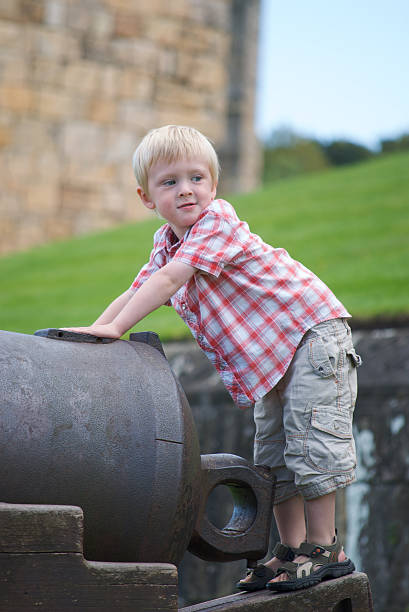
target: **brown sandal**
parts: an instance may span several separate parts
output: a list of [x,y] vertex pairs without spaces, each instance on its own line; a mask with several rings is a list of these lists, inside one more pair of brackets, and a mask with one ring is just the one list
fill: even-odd
[[[240,581],[236,583],[236,588],[247,591],[254,591],[266,588],[267,583],[276,576],[276,571],[263,564],[259,564],[253,569],[247,571],[247,576],[251,575],[251,579],[247,582]],[[280,543],[277,543],[272,552],[273,556],[284,562],[289,562],[293,560],[298,552],[298,549],[289,547]]]
[[328,546],[324,546],[303,542],[298,549],[298,554],[309,556],[311,560],[301,563],[285,562],[275,573],[275,577],[283,573],[288,574],[289,580],[278,582],[268,582],[267,589],[274,591],[292,591],[313,586],[325,579],[340,577],[352,573],[355,569],[354,563],[348,558],[341,562],[338,561],[339,555],[343,548],[335,535],[334,543]]

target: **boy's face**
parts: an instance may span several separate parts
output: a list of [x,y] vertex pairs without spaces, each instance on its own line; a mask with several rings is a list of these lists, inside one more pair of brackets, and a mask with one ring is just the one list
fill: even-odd
[[153,165],[149,171],[148,184],[149,195],[138,187],[138,192],[145,206],[151,209],[156,209],[160,216],[167,220],[177,237],[181,238],[185,233],[197,220],[202,211],[213,201],[216,193],[216,186],[213,182],[208,165],[204,160],[196,159],[181,159],[173,162],[160,160]]

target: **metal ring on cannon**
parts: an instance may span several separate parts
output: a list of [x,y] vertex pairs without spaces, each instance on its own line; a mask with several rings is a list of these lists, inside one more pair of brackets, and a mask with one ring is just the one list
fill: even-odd
[[[229,561],[246,558],[250,567],[267,553],[272,515],[275,477],[271,474],[269,468],[262,466],[254,466],[241,457],[230,454],[210,454],[201,456],[201,498],[197,517],[188,549],[197,556],[206,560],[217,561]],[[206,510],[207,500],[214,489],[220,485],[225,485],[230,489],[234,504],[232,516],[225,526],[219,530],[209,519]]]

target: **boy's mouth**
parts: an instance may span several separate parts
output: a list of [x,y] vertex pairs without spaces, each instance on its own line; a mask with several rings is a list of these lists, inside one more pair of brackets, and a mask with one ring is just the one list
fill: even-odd
[[196,205],[196,203],[194,202],[185,202],[187,203],[180,204],[178,207],[179,209],[182,208],[192,207]]

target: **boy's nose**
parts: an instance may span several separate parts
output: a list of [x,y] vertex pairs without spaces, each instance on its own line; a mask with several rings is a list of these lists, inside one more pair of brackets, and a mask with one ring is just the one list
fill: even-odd
[[179,190],[179,195],[182,196],[190,195],[192,194],[192,190],[191,185],[186,182],[181,184]]

